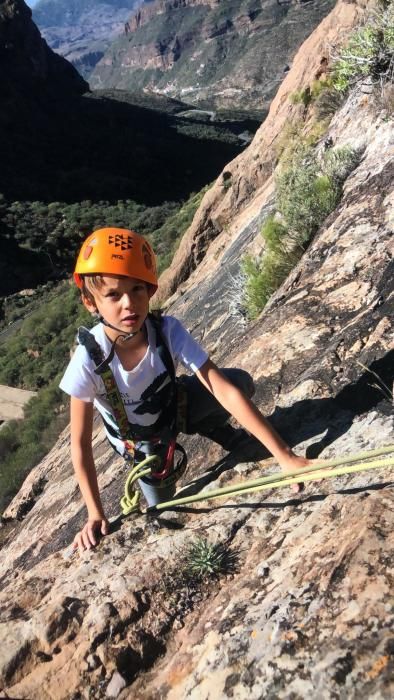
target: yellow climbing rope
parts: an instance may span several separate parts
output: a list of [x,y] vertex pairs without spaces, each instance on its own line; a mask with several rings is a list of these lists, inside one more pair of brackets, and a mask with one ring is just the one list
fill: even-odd
[[139,503],[140,495],[139,491],[132,489],[134,482],[140,478],[150,475],[155,464],[158,468],[160,465],[161,459],[156,455],[150,455],[144,460],[132,468],[126,480],[124,490],[124,495],[121,500],[120,503],[123,515],[126,516],[139,510]]
[[[183,505],[225,496],[234,496],[238,494],[250,493],[277,488],[286,487],[292,484],[319,479],[340,476],[378,468],[394,467],[394,456],[389,458],[371,461],[372,457],[380,456],[394,452],[394,444],[377,449],[358,453],[341,458],[326,460],[323,463],[304,468],[291,474],[282,473],[243,482],[230,486],[190,496],[181,497],[149,507],[145,511],[139,510],[139,494],[132,490],[133,483],[138,479],[151,473],[154,460],[159,459],[155,456],[149,457],[131,470],[125,485],[125,494],[121,501],[123,515],[128,515],[134,512],[151,512],[168,509],[178,505]],[[355,462],[352,466],[343,467],[338,465],[350,465]],[[360,464],[364,459],[369,461]]]

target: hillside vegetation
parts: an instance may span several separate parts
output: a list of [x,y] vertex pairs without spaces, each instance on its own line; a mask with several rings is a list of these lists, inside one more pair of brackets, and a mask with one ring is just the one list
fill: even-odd
[[10,128],[12,137],[4,147],[4,163],[0,176],[0,269],[8,270],[9,274],[0,278],[0,296],[43,283],[47,278],[56,279],[70,271],[78,242],[92,228],[106,224],[131,227],[143,233],[152,233],[195,193],[215,178],[224,164],[245,146],[237,135],[246,129],[257,129],[257,121],[235,119],[208,123],[198,115],[187,118],[177,116],[186,105],[156,98],[150,101],[129,94],[113,92],[87,96],[67,103],[62,110],[57,106],[53,119],[45,128],[34,133],[34,141],[28,150],[13,148],[13,143],[22,144],[24,126],[15,121]]

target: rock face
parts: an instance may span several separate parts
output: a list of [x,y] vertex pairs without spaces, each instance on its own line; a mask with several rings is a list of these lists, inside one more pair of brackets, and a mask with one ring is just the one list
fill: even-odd
[[[94,551],[81,559],[66,548],[83,519],[69,461],[67,432],[29,482],[42,480],[19,532],[14,531],[3,548],[1,562],[1,679],[9,697],[39,699],[104,697],[118,687],[119,697],[173,698],[272,697],[359,697],[361,693],[378,698],[389,698],[393,648],[390,633],[393,624],[391,576],[393,497],[389,470],[334,480],[309,488],[300,500],[285,490],[247,497],[229,498],[221,509],[206,503],[190,512],[166,513],[154,526],[141,517],[126,521]],[[227,544],[237,560],[235,570],[220,580],[199,584],[183,581],[179,574],[183,548],[198,536]],[[336,440],[326,452],[340,454],[392,440],[393,421],[376,410],[355,421],[345,436]],[[102,491],[115,507],[116,480],[120,481],[121,466],[113,463],[100,435],[95,438]],[[234,468],[250,479],[262,472],[255,463],[237,464],[239,457],[217,464],[218,483],[233,483],[241,478]],[[331,427],[345,415],[331,416]],[[311,422],[309,428],[318,429],[318,423]],[[16,513],[17,501],[8,513]]]
[[3,155],[3,144],[0,144],[0,154],[4,159],[4,165],[8,162],[8,145],[19,140],[23,143],[36,137],[36,131],[44,128],[57,102],[70,99],[86,91],[89,87],[73,67],[49,48],[31,19],[32,12],[22,0],[3,0],[0,7],[0,58],[1,62],[0,83],[2,98],[0,109],[0,128],[7,137]]
[[132,11],[145,0],[80,0],[71,3],[67,0],[40,0],[34,8],[33,17],[41,31],[42,35],[53,49],[73,64],[84,78],[88,78],[95,65],[103,56],[113,37],[122,33]]
[[291,62],[298,47],[333,6],[333,0],[303,3],[292,1],[280,3],[275,0],[192,0],[159,0],[142,6],[131,19],[126,33],[114,42],[96,67],[90,78],[91,88],[114,87],[132,90],[141,89],[187,100],[192,103],[208,104],[223,108],[253,109],[262,114],[267,107]]
[[45,95],[53,98],[62,94],[67,98],[67,94],[80,94],[86,90],[88,86],[68,63],[50,50],[31,19],[33,13],[22,0],[3,0],[0,9],[0,47],[2,67],[1,72],[1,85],[3,100],[9,101],[8,108],[14,103],[21,105],[24,95]]
[[[85,517],[72,473],[67,429],[54,449],[31,474],[5,514],[0,565],[0,688],[10,697],[34,700],[102,697],[167,699],[272,698],[391,698],[393,694],[393,471],[387,468],[309,483],[299,496],[285,489],[263,491],[166,511],[156,521],[142,515],[114,522],[111,534],[81,559],[68,548]],[[220,365],[243,366],[256,378],[256,403],[299,453],[328,458],[394,444],[394,421],[389,393],[393,375],[393,307],[392,232],[394,201],[391,123],[374,98],[355,90],[336,114],[327,134],[336,146],[348,144],[363,150],[361,160],[346,182],[343,199],[319,231],[297,267],[274,296],[259,319],[247,326],[228,306],[242,251],[258,247],[260,223],[272,209],[273,181],[260,173],[253,192],[251,178],[253,164],[243,155],[226,168],[235,178],[225,207],[219,196],[220,178],[197,216],[200,227],[216,212],[234,216],[234,227],[216,224],[216,240],[201,236],[189,245],[198,263],[197,247],[203,260],[169,302],[169,311],[183,320]],[[231,484],[261,475],[261,467],[275,471],[274,463],[250,444],[229,456],[197,436],[182,440],[188,450],[191,466],[183,481],[195,480],[188,490]],[[218,579],[200,581],[185,571],[184,548],[200,536],[230,549],[232,566]],[[99,425],[95,426],[94,447],[104,505],[109,516],[117,515],[124,477],[124,465],[113,457]],[[306,87],[322,57],[307,51],[320,45],[342,16],[353,22],[363,6],[342,2],[302,49],[294,64],[294,85]],[[269,162],[266,147],[274,132],[271,113],[248,153],[261,153],[259,163]],[[290,109],[282,91],[272,108],[279,122]]]

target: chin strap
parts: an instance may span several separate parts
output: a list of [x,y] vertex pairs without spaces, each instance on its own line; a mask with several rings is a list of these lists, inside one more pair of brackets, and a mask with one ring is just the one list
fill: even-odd
[[141,332],[142,328],[135,332],[129,334],[125,334],[118,328],[106,321],[102,315],[98,313],[94,313],[93,316],[100,322],[105,326],[119,332],[119,334],[112,343],[110,351],[107,357],[103,359],[100,363],[96,363],[97,365],[95,372],[100,375],[104,370],[106,370],[113,359],[114,356],[116,343],[120,340],[123,344]]
[[[99,314],[96,314],[97,320],[103,324],[103,325],[108,327],[114,330],[119,332],[120,335],[114,340],[113,347],[120,338],[124,342],[125,342],[137,335],[143,329],[140,329],[137,331],[126,334],[116,327],[111,324],[105,320],[103,316]],[[113,356],[113,348],[111,349],[112,355],[111,360]]]

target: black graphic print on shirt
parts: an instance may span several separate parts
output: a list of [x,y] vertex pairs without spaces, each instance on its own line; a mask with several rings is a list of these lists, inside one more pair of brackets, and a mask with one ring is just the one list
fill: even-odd
[[[129,422],[131,434],[136,438],[143,439],[148,439],[154,435],[158,434],[173,418],[170,411],[173,397],[173,386],[167,370],[156,377],[150,385],[143,392],[139,401],[132,401],[129,396],[122,393],[122,399],[125,405],[133,406],[133,410],[136,415],[157,415],[157,419],[153,424],[146,426]],[[105,421],[107,431],[114,437],[120,438],[119,432],[115,430]],[[107,414],[113,423],[114,418]]]

